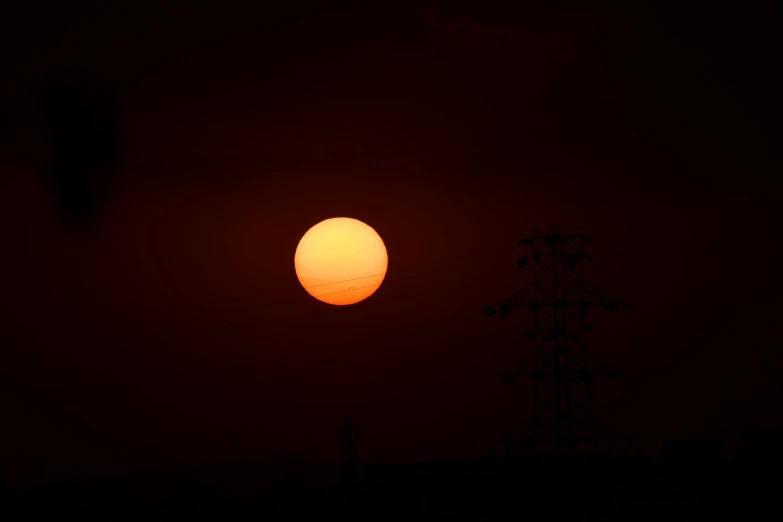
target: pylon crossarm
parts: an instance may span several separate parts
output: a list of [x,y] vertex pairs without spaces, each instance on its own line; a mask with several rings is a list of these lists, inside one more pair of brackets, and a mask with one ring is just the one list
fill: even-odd
[[508,376],[537,376],[550,375],[556,372],[553,370],[533,370],[529,371],[507,371],[497,375],[501,377]]
[[527,306],[535,301],[535,296],[533,290],[533,284],[531,284],[519,290],[507,298],[499,302],[498,306],[501,310],[505,307]]
[[514,376],[536,376],[553,375],[557,374],[562,375],[581,376],[585,374],[596,375],[607,375],[617,377],[623,373],[618,370],[585,368],[587,369],[565,370],[556,370],[552,369],[548,370],[507,370],[496,375],[499,377]]
[[[628,442],[630,437],[619,436],[611,437],[601,436],[599,437],[572,437],[571,441],[575,443],[594,442],[597,438],[601,443],[612,442]],[[522,438],[515,440],[507,440],[502,443],[506,445],[521,445],[533,443],[535,444],[550,443],[548,444],[554,443],[558,440],[555,438],[537,438],[533,440]]]
[[531,360],[530,358],[524,358],[513,364],[500,373],[499,376],[512,375],[521,375],[525,368],[530,364]]
[[564,300],[543,300],[539,299],[538,301],[526,302],[513,302],[501,301],[498,306],[519,307],[519,306],[528,307],[534,306],[543,307],[550,307],[554,306],[561,307],[571,307],[575,308],[583,306],[593,306],[620,305],[624,304],[618,300],[605,301],[603,300]]

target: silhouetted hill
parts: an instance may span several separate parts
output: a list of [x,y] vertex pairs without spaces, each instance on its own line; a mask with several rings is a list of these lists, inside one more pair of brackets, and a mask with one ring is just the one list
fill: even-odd
[[340,484],[340,463],[312,464],[281,456],[256,462],[234,462],[165,470],[154,470],[98,478],[87,481],[54,483],[31,488],[7,489],[3,503],[3,520],[41,520],[66,517],[81,520],[297,520],[335,518],[358,520],[506,520],[510,518],[537,520],[700,520],[718,517],[744,518],[771,505],[761,478],[747,462],[718,460],[710,462],[669,457],[657,463],[640,457],[560,458],[499,457],[455,460],[431,460],[408,465],[364,464],[360,482],[352,489]]

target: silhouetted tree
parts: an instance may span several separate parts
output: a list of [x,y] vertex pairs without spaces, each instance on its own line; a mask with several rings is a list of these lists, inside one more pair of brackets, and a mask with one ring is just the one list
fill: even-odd
[[344,424],[338,435],[338,450],[341,454],[343,459],[343,478],[345,486],[352,489],[358,479],[358,459],[356,453],[359,442],[359,426],[352,426],[352,417],[346,416],[344,420]]

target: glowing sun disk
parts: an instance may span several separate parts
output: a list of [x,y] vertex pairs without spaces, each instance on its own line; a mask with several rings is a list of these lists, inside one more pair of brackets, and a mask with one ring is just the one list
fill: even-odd
[[386,248],[381,238],[372,227],[356,219],[342,217],[325,220],[310,228],[301,239],[297,247],[294,260],[297,277],[304,288],[309,294],[323,302],[336,305],[348,305],[358,303],[373,294],[381,284],[387,271],[388,259]]

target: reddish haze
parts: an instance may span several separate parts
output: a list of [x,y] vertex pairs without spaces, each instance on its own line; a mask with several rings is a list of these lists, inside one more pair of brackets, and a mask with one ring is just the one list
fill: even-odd
[[[278,25],[256,13],[157,13],[105,9],[100,22],[75,16],[61,38],[54,28],[14,32],[20,55],[2,102],[13,128],[2,150],[3,303],[0,459],[7,480],[119,470],[140,466],[293,453],[316,460],[337,458],[335,435],[345,414],[363,426],[360,456],[403,460],[484,452],[528,415],[530,383],[504,388],[495,374],[517,358],[529,317],[487,318],[480,310],[529,282],[530,274],[516,268],[518,241],[535,227],[579,225],[592,239],[587,279],[633,305],[633,310],[598,316],[595,349],[626,372],[622,380],[598,383],[598,414],[653,452],[662,438],[717,437],[733,441],[749,422],[772,422],[782,383],[776,337],[779,250],[772,218],[779,172],[765,120],[742,90],[744,74],[706,47],[692,46],[643,13],[536,11],[517,13],[434,10],[427,16],[411,11],[326,16]],[[94,227],[76,228],[59,220],[52,191],[42,175],[45,137],[35,98],[54,63],[67,64],[108,87],[125,119],[125,152]],[[372,224],[393,257],[393,269],[373,296],[357,307],[328,307],[301,291],[291,260],[304,229],[338,214]],[[19,26],[36,27],[34,13],[20,14]]]

